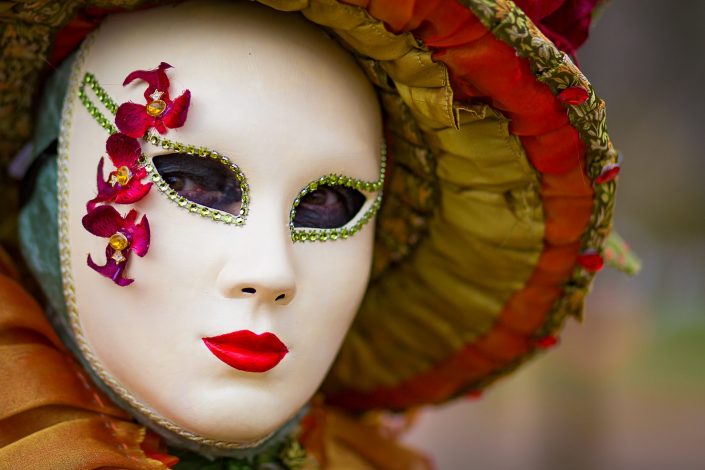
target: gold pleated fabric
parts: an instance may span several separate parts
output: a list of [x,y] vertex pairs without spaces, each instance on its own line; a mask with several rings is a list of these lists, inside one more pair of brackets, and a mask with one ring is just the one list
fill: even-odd
[[0,401],[0,469],[65,470],[84,470],[110,468],[156,470],[166,470],[166,466],[156,460],[147,458],[140,448],[146,429],[134,423],[90,383],[87,377],[59,340],[37,304],[11,276],[10,263],[2,263],[0,267]]

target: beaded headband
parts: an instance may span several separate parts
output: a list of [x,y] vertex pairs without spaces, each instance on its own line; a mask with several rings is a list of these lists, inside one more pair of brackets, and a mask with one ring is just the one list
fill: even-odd
[[[205,147],[181,143],[161,137],[171,129],[182,127],[187,119],[191,95],[188,89],[172,101],[169,92],[170,83],[165,71],[172,67],[163,61],[156,69],[135,71],[126,76],[123,87],[138,79],[148,84],[143,94],[146,101],[145,105],[129,102],[118,105],[100,85],[93,74],[86,72],[80,84],[78,94],[79,100],[100,126],[110,133],[106,143],[106,151],[115,168],[104,181],[104,157],[99,160],[97,170],[97,196],[87,202],[87,213],[82,220],[84,228],[94,235],[108,239],[105,265],[98,265],[88,254],[87,265],[120,286],[127,286],[135,280],[122,277],[132,251],[141,257],[147,253],[150,240],[149,222],[145,214],[137,223],[138,212],[133,208],[124,218],[111,204],[132,204],[146,196],[154,184],[169,200],[188,211],[221,223],[244,226],[249,211],[250,199],[249,187],[243,171],[227,157]],[[328,174],[309,183],[296,195],[289,216],[289,224],[292,242],[337,240],[347,238],[359,232],[374,216],[381,206],[386,167],[386,147],[382,140],[380,151],[381,156],[379,178],[372,182],[337,174]],[[235,214],[197,203],[179,194],[161,175],[149,156],[144,154],[139,139],[153,146],[217,162],[237,180],[241,195],[241,206]],[[294,222],[299,205],[305,196],[326,185],[347,187],[362,192],[377,193],[372,203],[341,227],[329,228],[308,228],[296,227]],[[88,96],[87,86],[110,115],[114,115],[114,125]],[[149,131],[154,128],[158,133]]]

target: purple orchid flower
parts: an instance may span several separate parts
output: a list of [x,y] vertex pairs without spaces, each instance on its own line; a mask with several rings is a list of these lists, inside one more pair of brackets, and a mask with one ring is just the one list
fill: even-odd
[[143,198],[150,190],[152,183],[142,183],[141,181],[147,174],[146,170],[137,164],[141,151],[141,147],[137,139],[118,133],[110,136],[106,143],[106,150],[110,159],[117,170],[110,172],[107,182],[103,180],[104,157],[99,160],[97,171],[97,181],[98,195],[87,203],[87,208],[90,212],[97,204],[105,202],[113,202],[121,204],[131,204]]
[[82,222],[84,228],[94,235],[109,239],[106,248],[106,263],[102,266],[95,263],[89,254],[87,258],[87,265],[100,274],[110,279],[119,286],[126,286],[132,283],[134,279],[124,278],[123,273],[132,252],[141,257],[147,253],[150,241],[150,231],[147,217],[143,216],[139,223],[135,223],[137,218],[137,212],[133,209],[124,218],[111,206],[96,206],[83,217]]
[[119,130],[126,135],[137,138],[143,137],[149,128],[154,128],[161,134],[165,134],[168,128],[177,128],[183,126],[187,117],[191,95],[188,89],[174,100],[170,100],[169,91],[170,83],[165,71],[172,67],[163,61],[155,70],[140,70],[130,73],[124,81],[123,86],[127,85],[137,79],[147,82],[148,86],[144,93],[147,104],[143,105],[131,102],[123,103],[117,110],[115,122]]

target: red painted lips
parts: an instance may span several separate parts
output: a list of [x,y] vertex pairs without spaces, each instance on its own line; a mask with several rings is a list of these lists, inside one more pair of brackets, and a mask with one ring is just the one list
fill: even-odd
[[286,346],[272,333],[266,332],[259,335],[249,330],[240,330],[234,332],[202,339],[210,351],[219,359],[232,367],[242,371],[253,372],[265,372],[276,366],[288,352]]

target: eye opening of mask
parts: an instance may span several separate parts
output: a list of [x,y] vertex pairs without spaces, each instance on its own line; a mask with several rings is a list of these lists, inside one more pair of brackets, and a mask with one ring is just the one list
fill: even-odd
[[[332,174],[321,177],[305,186],[299,193],[293,202],[289,220],[292,242],[311,241],[323,241],[345,239],[355,234],[372,219],[381,206],[386,168],[386,147],[383,140],[380,146],[381,159],[378,181],[371,182],[342,175]],[[312,198],[324,198],[318,202],[329,203],[327,208],[313,209]],[[364,194],[372,196],[376,191],[377,195],[372,200]],[[322,212],[340,212],[337,214],[322,214]]]
[[218,159],[204,158],[186,153],[170,153],[155,156],[151,158],[151,165],[145,165],[149,172],[152,167],[162,180],[156,183],[158,188],[166,193],[169,198],[176,201],[178,205],[183,205],[183,199],[189,201],[186,206],[191,210],[192,204],[196,204],[197,210],[203,215],[211,215],[221,220],[227,214],[237,217],[241,216],[244,194],[239,174],[228,165]]
[[[162,154],[151,157],[143,156],[144,167],[157,188],[170,200],[189,212],[227,224],[244,225],[249,208],[249,187],[242,171],[227,158],[214,151],[169,141],[150,134],[146,139],[151,143],[176,152]],[[180,177],[187,186],[183,188],[173,187],[175,177]],[[219,196],[218,192],[225,193]]]
[[319,185],[317,189],[308,192],[301,198],[292,221],[296,228],[312,228],[331,229],[343,227],[356,216],[367,200],[366,196],[356,189],[345,185]]

